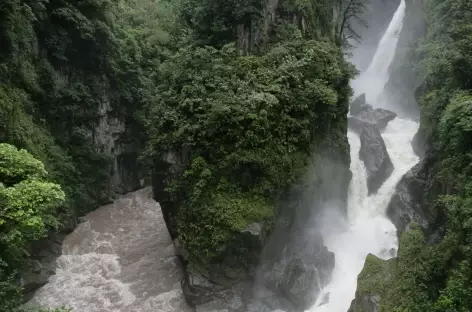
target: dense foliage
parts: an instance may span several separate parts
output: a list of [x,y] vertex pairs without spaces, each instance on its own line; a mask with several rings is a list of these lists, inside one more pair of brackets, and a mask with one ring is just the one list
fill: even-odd
[[[103,132],[103,121],[111,114],[126,125],[125,140],[144,141],[145,132],[137,114],[151,88],[151,75],[167,53],[167,46],[172,45],[170,33],[175,27],[171,5],[167,2],[136,0],[109,1],[105,0],[58,1],[36,0],[4,0],[0,5],[0,142],[14,145],[1,145],[0,174],[1,195],[0,232],[0,277],[0,311],[12,311],[21,295],[17,280],[11,273],[15,270],[21,271],[28,258],[24,251],[32,241],[42,237],[48,230],[72,226],[75,218],[112,199],[113,191],[110,186],[112,173],[112,152],[105,145],[111,134]],[[48,171],[48,182],[44,181]],[[61,185],[63,192],[57,187]]]
[[265,224],[264,230],[269,229],[274,216],[275,203],[300,181],[301,177],[313,164],[312,153],[328,135],[332,135],[331,146],[339,147],[339,154],[349,155],[345,134],[347,105],[351,92],[348,82],[355,72],[343,59],[340,47],[333,41],[330,15],[325,14],[329,5],[323,1],[281,1],[274,12],[275,20],[260,8],[265,4],[261,1],[203,1],[183,0],[180,11],[188,37],[184,41],[184,46],[160,66],[156,77],[157,93],[147,107],[145,118],[150,137],[146,157],[153,164],[155,197],[162,205],[165,217],[172,234],[180,239],[192,264],[226,263],[228,254],[249,266],[253,260],[248,258],[250,246],[241,233],[252,223]]
[[12,284],[15,272],[13,268],[21,263],[28,243],[46,236],[48,228],[58,228],[57,210],[65,200],[65,195],[60,186],[47,180],[47,172],[44,168],[44,165],[25,150],[20,150],[9,144],[0,143],[0,268],[0,300],[2,304],[1,311],[9,311],[16,306],[20,294],[19,289]]
[[190,253],[195,257],[218,256],[227,248],[233,232],[241,231],[250,223],[268,218],[272,215],[274,202],[281,191],[294,184],[306,169],[314,146],[326,136],[330,125],[345,122],[346,104],[350,94],[348,83],[351,72],[340,56],[338,48],[329,42],[298,40],[276,45],[266,54],[259,56],[234,57],[236,49],[231,44],[219,50],[209,47],[181,50],[161,67],[159,104],[151,108],[149,122],[152,154],[158,157],[164,150],[177,155],[184,152],[187,160],[184,170],[177,175],[168,176],[167,184],[170,200],[180,207],[177,218],[180,237]]
[[[352,94],[348,84],[355,71],[343,59],[339,39],[346,24],[334,21],[332,0],[283,0],[279,1],[241,0],[170,1],[166,0],[5,0],[0,2],[0,143],[0,155],[7,155],[0,159],[0,246],[2,253],[0,264],[0,311],[13,311],[21,294],[14,271],[23,269],[28,245],[51,230],[63,227],[79,216],[114,198],[111,184],[118,160],[108,142],[115,139],[132,150],[124,151],[130,157],[137,155],[148,138],[147,150],[141,161],[152,166],[155,179],[163,179],[165,197],[156,198],[177,208],[167,213],[177,226],[170,226],[172,232],[180,238],[192,261],[205,262],[217,259],[230,248],[243,257],[249,247],[236,236],[250,224],[262,221],[269,226],[273,219],[275,201],[297,183],[309,166],[316,166],[312,152],[329,136],[329,146],[338,148],[348,164],[349,153],[345,134],[348,97]],[[363,2],[342,0],[337,17],[343,21],[354,12],[347,4]],[[177,158],[178,170],[167,162]],[[122,127],[119,139],[113,128]]]
[[472,79],[472,57],[470,52],[472,47],[472,6],[468,0],[432,0],[427,2],[427,34],[416,53],[422,58],[420,72],[424,80],[417,93],[421,96],[421,123],[419,137],[427,142],[428,153],[434,160],[429,171],[433,181],[428,181],[428,193],[432,200],[426,208],[435,211],[435,215],[440,216],[431,226],[436,230],[445,228],[445,234],[433,244],[425,244],[426,238],[418,227],[402,235],[398,259],[394,262],[395,270],[389,277],[385,275],[379,279],[385,279],[382,289],[371,289],[372,293],[382,292],[381,311],[412,311],[463,312],[472,310],[472,230],[471,226],[472,210],[472,161]]

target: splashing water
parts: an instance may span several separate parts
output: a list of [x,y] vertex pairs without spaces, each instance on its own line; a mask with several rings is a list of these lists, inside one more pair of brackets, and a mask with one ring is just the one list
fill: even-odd
[[[371,253],[383,259],[388,259],[396,255],[398,245],[395,227],[386,216],[386,209],[395,190],[395,186],[406,172],[417,163],[418,159],[411,146],[411,141],[418,128],[418,124],[410,120],[397,118],[390,122],[382,134],[390,157],[395,169],[376,194],[368,196],[366,170],[363,163],[359,158],[360,140],[358,135],[349,130],[348,135],[351,152],[351,169],[353,176],[349,189],[348,202],[348,215],[346,220],[326,213],[320,223],[325,242],[329,250],[335,253],[336,262],[331,281],[323,290],[317,301],[308,312],[346,312],[355,296],[358,275],[362,269],[367,255]],[[369,67],[352,85],[356,94],[366,93],[366,97],[369,103],[376,107],[382,107],[383,103],[379,101],[384,87],[389,77],[388,69],[393,59],[405,12],[405,2],[402,0],[386,32],[380,42],[372,62]]]
[[73,311],[88,312],[185,312],[193,311],[185,303],[179,281],[182,279],[182,271],[174,250],[173,244],[163,220],[159,205],[150,196],[151,190],[147,188],[118,198],[113,204],[102,207],[86,216],[84,223],[80,224],[72,234],[68,235],[63,245],[63,255],[56,260],[56,274],[50,277],[50,282],[38,290],[30,303],[56,308],[62,306],[72,307]]

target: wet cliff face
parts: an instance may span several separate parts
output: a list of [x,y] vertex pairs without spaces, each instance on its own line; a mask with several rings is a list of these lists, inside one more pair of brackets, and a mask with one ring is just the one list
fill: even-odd
[[138,156],[143,147],[144,139],[139,131],[138,125],[131,119],[131,117],[116,111],[108,93],[104,93],[99,105],[97,114],[98,120],[93,128],[90,130],[96,149],[111,156],[111,171],[108,191],[111,198],[114,198],[115,194],[122,194],[133,191],[143,186],[141,179],[143,175],[138,163]]

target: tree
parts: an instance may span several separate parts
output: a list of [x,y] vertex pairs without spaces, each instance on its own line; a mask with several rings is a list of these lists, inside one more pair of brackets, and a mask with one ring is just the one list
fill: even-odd
[[42,163],[24,150],[20,150],[9,144],[1,143],[0,148],[0,250],[2,250],[2,258],[8,263],[20,259],[27,242],[39,239],[45,236],[48,229],[58,226],[56,215],[56,209],[64,203],[66,196],[59,185],[45,180],[47,173]]
[[362,15],[366,8],[367,0],[336,0],[334,22],[334,34],[335,42],[340,45],[347,48],[352,47],[351,41],[359,42],[361,38],[360,34],[355,29],[355,25],[363,27],[367,27],[367,23],[362,19]]

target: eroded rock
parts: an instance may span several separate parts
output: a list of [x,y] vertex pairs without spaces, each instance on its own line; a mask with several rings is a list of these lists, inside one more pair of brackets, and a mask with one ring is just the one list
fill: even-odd
[[321,290],[329,281],[335,263],[334,254],[328,250],[323,244],[321,236],[315,232],[311,232],[313,233],[301,235],[294,239],[290,240],[291,244],[287,244],[280,257],[272,266],[264,268],[264,279],[266,286],[290,301],[295,310],[305,310],[314,304]]
[[385,129],[389,122],[397,117],[397,114],[391,111],[384,109],[377,108],[377,109],[366,108],[348,119],[348,123],[351,128],[360,134],[365,125],[375,125],[381,132]]
[[368,193],[371,194],[377,192],[381,185],[386,181],[393,171],[394,167],[387,152],[386,146],[378,128],[374,125],[365,125],[362,129],[360,135],[361,147],[358,155],[365,165],[367,173],[367,177]]
[[387,214],[399,233],[404,232],[410,222],[414,222],[421,226],[423,229],[427,230],[429,226],[429,221],[434,219],[433,212],[427,210],[426,197],[428,184],[428,167],[429,159],[423,159],[403,176],[403,177],[397,185],[394,193],[387,209]]

